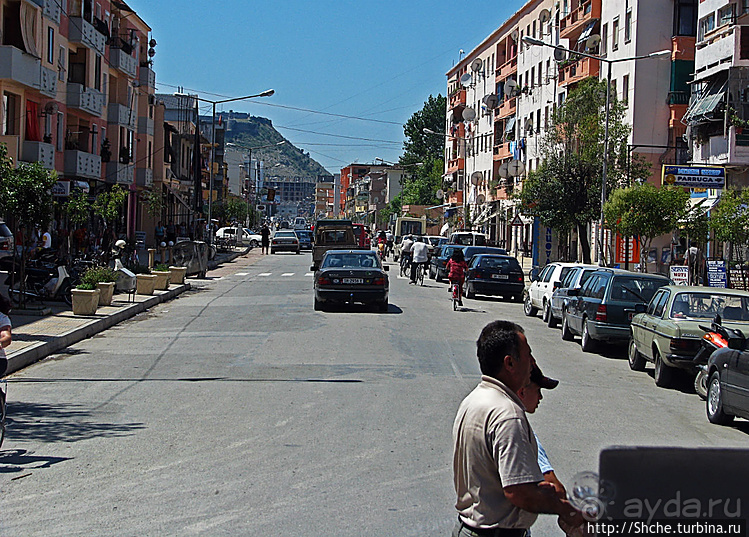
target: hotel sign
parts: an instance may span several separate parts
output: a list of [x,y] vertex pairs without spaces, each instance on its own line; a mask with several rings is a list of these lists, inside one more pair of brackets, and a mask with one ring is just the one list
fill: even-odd
[[662,170],[662,184],[667,185],[697,188],[706,188],[721,189],[725,187],[725,167],[689,166],[663,165]]

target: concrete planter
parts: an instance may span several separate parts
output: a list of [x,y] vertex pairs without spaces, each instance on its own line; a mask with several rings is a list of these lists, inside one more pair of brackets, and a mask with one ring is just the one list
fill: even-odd
[[152,274],[136,274],[136,293],[140,295],[152,295],[155,289],[156,282],[157,276]]
[[180,285],[184,284],[185,277],[186,275],[187,267],[171,266],[169,267],[170,273],[170,283]]
[[71,290],[72,298],[72,307],[74,315],[95,315],[99,303],[100,291],[99,289],[91,290],[73,289]]
[[152,275],[155,275],[156,277],[155,289],[160,290],[168,290],[170,281],[170,277],[171,271],[152,271]]
[[100,293],[98,306],[110,306],[112,302],[113,295],[115,286],[115,282],[101,282],[97,283]]

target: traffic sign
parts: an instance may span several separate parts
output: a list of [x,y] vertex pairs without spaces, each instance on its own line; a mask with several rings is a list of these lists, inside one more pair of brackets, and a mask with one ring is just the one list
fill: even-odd
[[511,225],[514,226],[523,226],[524,224],[519,214],[516,214],[515,218],[512,220]]

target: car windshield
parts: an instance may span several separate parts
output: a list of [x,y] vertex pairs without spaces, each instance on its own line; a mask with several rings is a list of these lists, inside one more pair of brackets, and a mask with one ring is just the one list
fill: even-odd
[[478,268],[495,269],[505,271],[513,269],[522,270],[517,260],[513,258],[487,257],[481,257],[478,262]]
[[448,258],[452,256],[455,251],[455,250],[462,249],[462,247],[458,246],[448,246],[444,247],[441,253],[440,257],[444,258]]
[[296,234],[292,231],[293,232],[287,231],[278,231],[275,235],[275,237],[286,238],[296,238]]
[[372,253],[341,253],[339,254],[327,254],[323,262],[322,268],[378,268],[376,254]]
[[720,293],[696,292],[694,293],[679,293],[675,298],[669,314],[672,319],[711,319],[719,314],[724,321],[739,322],[749,322],[749,297],[734,296]]
[[611,300],[620,300],[634,302],[641,302],[648,303],[658,289],[668,283],[666,279],[627,277],[616,277],[613,282],[610,294]]

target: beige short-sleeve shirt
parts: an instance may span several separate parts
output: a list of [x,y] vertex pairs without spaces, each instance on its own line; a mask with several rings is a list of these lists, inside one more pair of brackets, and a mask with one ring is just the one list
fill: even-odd
[[499,381],[487,376],[482,376],[481,383],[461,402],[453,427],[454,453],[453,461],[454,481],[457,497],[456,507],[460,516],[468,525],[479,528],[529,528],[536,520],[537,514],[515,507],[504,495],[503,486],[540,482],[544,479],[537,461],[538,449],[534,434],[526,417],[524,407],[516,394]]

